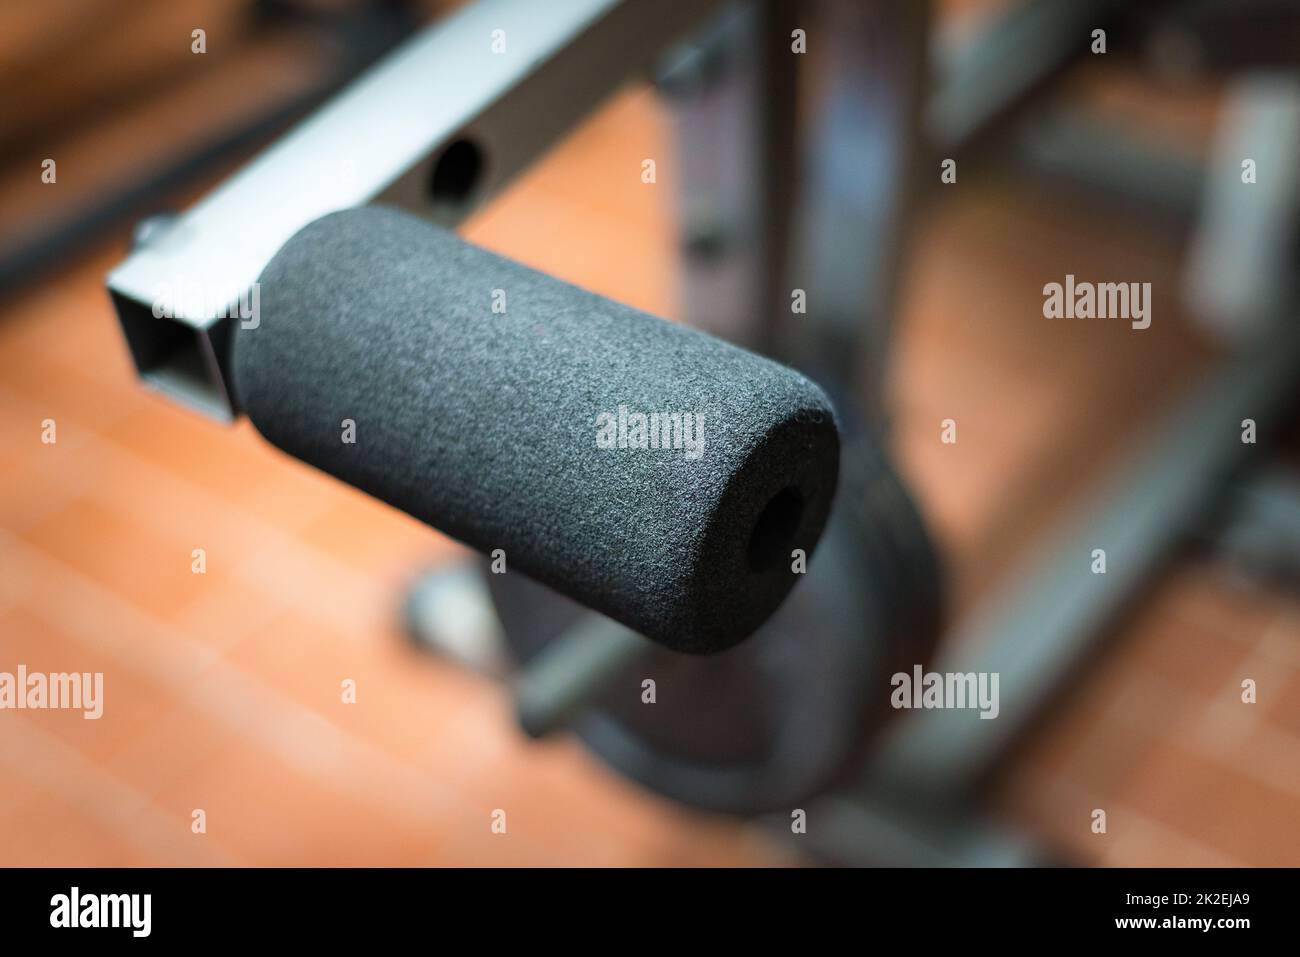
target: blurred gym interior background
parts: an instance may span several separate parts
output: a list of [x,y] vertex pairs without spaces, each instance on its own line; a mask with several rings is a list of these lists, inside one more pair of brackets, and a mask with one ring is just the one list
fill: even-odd
[[[439,533],[269,448],[246,422],[223,428],[140,387],[103,285],[142,217],[189,205],[385,49],[456,4],[307,0],[45,0],[0,7],[0,670],[105,671],[109,706],[102,721],[55,711],[0,713],[0,865],[290,864],[766,865],[814,862],[782,824],[687,809],[618,776],[567,736],[533,743],[515,725],[508,689],[421,649],[405,635],[402,598],[417,576],[463,554]],[[1016,160],[1009,153],[963,167],[957,184],[932,190],[914,212],[887,383],[892,449],[946,560],[953,617],[960,618],[1097,482],[1180,388],[1201,378],[1226,349],[1222,333],[1184,309],[1191,222],[1177,203],[1146,202]],[[1065,862],[1089,865],[1294,865],[1300,861],[1300,606],[1291,576],[1242,567],[1207,513],[1202,544],[1181,551],[979,792],[989,817]],[[672,118],[649,82],[624,87],[461,228],[465,238],[604,295],[671,319],[681,315]],[[1077,61],[1040,116],[1082,115],[1191,169],[1211,161],[1230,83],[1171,40]],[[1069,274],[1152,282],[1154,324],[1138,335],[1116,322],[1053,324],[1042,318],[1042,284]],[[946,36],[969,36],[1008,5],[997,0],[949,0],[937,12]],[[1296,467],[1295,429],[1269,456],[1284,476]],[[658,184],[648,188],[638,176],[643,157],[657,158]],[[1259,704],[1240,707],[1242,679],[1259,683]],[[509,834],[492,834],[488,815],[508,808]],[[937,440],[946,418],[961,422],[955,446]],[[43,158],[58,158],[57,184],[41,183]],[[341,679],[356,679],[357,704],[340,703]],[[207,549],[208,573],[191,574],[193,548]],[[191,54],[193,28],[205,28],[208,53]],[[57,444],[39,441],[44,419],[57,420]],[[207,834],[191,833],[192,809],[206,810]],[[1091,829],[1094,808],[1107,809],[1107,833]]]

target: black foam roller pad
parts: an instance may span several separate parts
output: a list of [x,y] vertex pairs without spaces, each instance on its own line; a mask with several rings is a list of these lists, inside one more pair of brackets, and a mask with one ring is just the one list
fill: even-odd
[[810,556],[826,519],[837,479],[839,448],[834,412],[819,386],[783,366],[703,334],[621,305],[466,243],[453,234],[393,209],[370,207],[329,214],[300,230],[276,255],[261,275],[259,324],[237,323],[231,363],[236,399],[265,438],[283,450],[487,553],[503,549],[507,574],[522,572],[673,649],[699,653],[721,650],[745,638],[777,608],[797,579],[791,553],[801,548]]

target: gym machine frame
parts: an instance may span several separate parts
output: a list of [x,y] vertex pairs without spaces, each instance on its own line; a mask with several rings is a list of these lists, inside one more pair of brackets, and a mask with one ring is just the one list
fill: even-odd
[[[1078,38],[1116,13],[1115,2],[1047,0],[1023,7],[953,60],[935,89],[927,89],[928,25],[924,4],[844,0],[660,3],[650,0],[479,0],[414,37],[193,208],[142,241],[107,281],[135,366],[148,386],[222,422],[236,417],[223,360],[233,312],[274,252],[303,225],[332,210],[373,202],[392,203],[451,227],[491,196],[625,80],[653,72],[675,111],[680,161],[686,320],[715,334],[787,361],[821,381],[861,433],[881,437],[888,426],[880,391],[912,176],[938,166],[918,145],[960,156],[982,149],[1083,46]],[[945,640],[965,659],[942,662],[948,670],[1001,673],[1001,717],[988,723],[956,711],[923,712],[894,721],[856,776],[819,800],[804,848],[840,862],[1023,863],[1039,859],[1032,847],[972,810],[971,794],[1188,529],[1186,520],[1218,494],[1251,447],[1202,440],[1254,417],[1263,436],[1279,415],[1300,367],[1300,337],[1292,330],[1195,388],[1155,427],[1148,451],[1122,466],[1078,519],[1024,564],[1028,570]],[[572,724],[612,676],[643,652],[640,637],[593,616],[571,628],[513,676],[522,722],[535,735]],[[790,29],[816,22],[820,89],[812,115],[800,118]],[[1106,540],[1110,563],[1125,573],[1079,578],[1079,541]],[[788,309],[790,286],[804,287],[819,305],[793,332]],[[188,282],[229,296],[197,306],[174,294]],[[919,596],[918,634],[934,626],[938,592]],[[481,56],[499,30],[512,55]],[[922,662],[925,641],[917,640],[905,661]],[[789,187],[802,166],[805,191],[797,198]]]

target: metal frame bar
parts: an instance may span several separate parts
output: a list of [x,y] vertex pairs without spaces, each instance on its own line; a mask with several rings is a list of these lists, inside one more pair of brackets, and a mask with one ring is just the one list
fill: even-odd
[[[375,201],[399,205],[450,227],[511,179],[627,78],[650,67],[661,50],[711,15],[721,0],[663,4],[648,0],[570,0],[558,5],[528,0],[479,0],[411,39],[185,213],[158,238],[140,247],[108,275],[108,286],[137,369],[147,383],[185,405],[227,422],[237,414],[222,359],[230,309],[249,293],[268,260],[299,228],[331,211]],[[429,186],[435,165],[450,145],[469,139],[485,159],[471,191],[448,197],[431,196]],[[493,52],[494,37],[505,39],[504,52]]]

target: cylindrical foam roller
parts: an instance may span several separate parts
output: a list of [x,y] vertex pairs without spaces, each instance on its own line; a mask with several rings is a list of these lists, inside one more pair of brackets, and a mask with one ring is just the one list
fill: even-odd
[[237,323],[231,362],[237,400],[270,443],[496,558],[496,570],[524,573],[672,649],[701,653],[722,650],[747,636],[779,606],[803,567],[797,549],[810,556],[825,522],[837,479],[839,444],[833,409],[816,384],[783,366],[695,331],[631,309],[469,244],[452,234],[399,211],[369,207],[330,214],[301,229],[275,256],[261,275],[259,321]]

